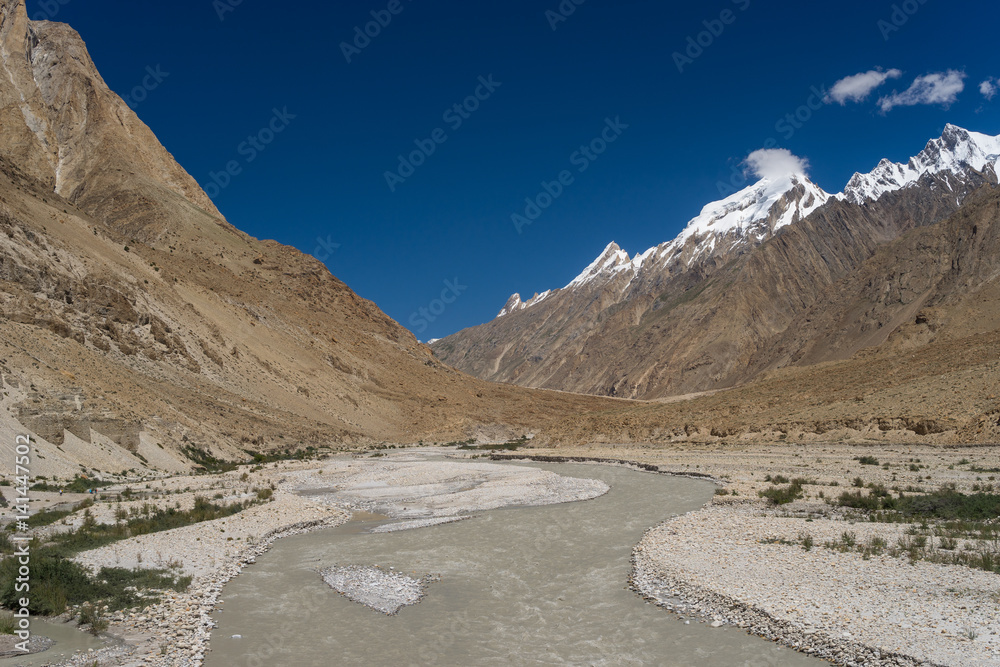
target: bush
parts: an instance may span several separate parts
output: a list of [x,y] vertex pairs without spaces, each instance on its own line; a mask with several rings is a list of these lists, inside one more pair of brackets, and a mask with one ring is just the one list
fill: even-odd
[[988,493],[978,493],[967,495],[948,487],[944,487],[928,495],[902,497],[897,504],[897,509],[906,516],[916,516],[949,520],[980,521],[995,520],[1000,514],[1000,495]]
[[[68,604],[74,603],[78,604],[87,601],[93,592],[91,581],[85,569],[78,564],[61,558],[47,557],[43,554],[33,553],[31,565],[32,571],[32,586],[28,609],[33,615],[54,616],[64,612]],[[23,595],[15,590],[17,566],[16,558],[7,558],[0,565],[0,601],[6,608],[14,608]]]
[[92,635],[97,636],[108,628],[108,622],[103,616],[99,608],[86,602],[81,608],[78,617],[79,624],[82,626],[89,626],[88,630]]
[[91,489],[99,489],[110,485],[113,483],[94,479],[85,478],[78,476],[74,478],[75,479],[63,487],[64,491],[70,493],[86,493]]
[[879,461],[875,456],[865,455],[867,456],[855,457],[854,460],[858,461],[862,465],[870,465],[879,466]]
[[872,496],[859,491],[850,492],[844,491],[838,498],[837,503],[839,506],[870,511],[876,511],[882,508],[881,499],[877,496]]
[[[90,574],[80,565],[72,561],[46,553],[44,548],[32,553],[32,585],[29,608],[32,614],[43,616],[54,616],[63,613],[69,605],[108,605],[113,611],[151,602],[150,597],[140,598],[131,587],[138,589],[171,590],[182,592],[190,586],[191,576],[177,577],[164,570],[150,569],[127,570],[122,568],[102,568],[96,576]],[[12,609],[22,595],[14,590],[17,563],[15,558],[9,558],[0,563],[0,603]],[[82,625],[90,622],[81,620]]]
[[775,505],[789,504],[795,500],[802,497],[803,493],[802,485],[798,483],[792,483],[785,487],[775,487],[759,492],[760,497],[768,499]]

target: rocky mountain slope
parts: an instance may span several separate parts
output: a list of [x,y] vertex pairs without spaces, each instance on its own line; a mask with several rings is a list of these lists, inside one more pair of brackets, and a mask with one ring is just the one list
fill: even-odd
[[238,449],[330,445],[347,442],[502,438],[540,429],[547,419],[602,407],[603,400],[491,385],[445,367],[407,331],[333,277],[319,261],[278,243],[253,239],[228,223],[194,181],[99,76],[79,35],[65,24],[28,21],[23,0],[0,0],[0,376],[3,392],[0,415],[0,449],[13,448],[13,432],[30,431],[40,438],[37,474],[48,468],[65,472],[100,461],[104,469],[189,466],[180,449],[194,446],[221,455],[241,454]]
[[655,398],[733,387],[780,366],[844,359],[860,349],[883,342],[899,323],[863,309],[853,313],[832,333],[815,324],[819,313],[840,312],[830,287],[851,276],[883,246],[916,228],[935,225],[960,209],[971,194],[996,185],[1000,139],[950,126],[906,165],[881,164],[870,174],[855,174],[843,193],[831,197],[798,173],[781,178],[767,178],[724,200],[707,206],[676,239],[631,258],[614,243],[571,284],[524,302],[515,294],[495,321],[457,333],[434,343],[433,350],[444,362],[483,378],[526,385],[633,398]]
[[[829,196],[800,173],[769,179],[705,209],[679,238],[632,259],[614,244],[570,286],[525,303],[515,297],[498,321],[436,344],[455,363],[486,377],[621,396],[654,396],[754,382],[691,400],[643,403],[495,384],[468,376],[442,363],[408,332],[338,280],[318,261],[284,245],[247,236],[231,225],[136,116],[102,81],[78,35],[65,25],[28,21],[22,0],[0,0],[0,456],[12,462],[15,434],[35,435],[34,475],[189,469],[199,449],[217,456],[243,456],[242,450],[359,443],[502,439],[532,432],[549,445],[585,442],[856,438],[864,441],[929,437],[965,443],[1000,437],[1000,407],[988,388],[1000,381],[991,257],[996,255],[996,170],[988,155],[967,151],[961,171],[884,168],[885,173],[858,181],[858,192],[880,188],[877,202]],[[933,149],[957,157],[973,135],[952,127]]]

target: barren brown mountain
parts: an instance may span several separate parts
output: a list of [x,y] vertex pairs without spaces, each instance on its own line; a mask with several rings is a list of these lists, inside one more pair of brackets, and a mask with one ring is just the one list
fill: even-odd
[[[449,362],[489,378],[617,396],[649,398],[738,385],[736,389],[669,404],[529,389],[473,378],[442,363],[407,331],[336,279],[319,261],[292,248],[252,238],[230,224],[142,122],[101,80],[78,34],[63,24],[28,21],[22,0],[0,0],[0,451],[11,449],[16,431],[38,436],[36,474],[66,476],[80,470],[188,469],[183,450],[193,446],[221,456],[242,456],[241,450],[359,443],[505,439],[529,433],[550,444],[636,440],[720,440],[842,437],[866,439],[923,437],[972,442],[997,437],[997,403],[987,384],[996,380],[996,200],[994,172],[926,176],[921,187],[885,193],[877,202],[832,201],[805,178],[795,180],[756,223],[759,240],[752,247],[720,234],[705,253],[705,237],[696,235],[660,254],[652,269],[629,280],[616,247],[573,294],[554,293],[528,307],[512,300],[511,313],[485,328],[438,343]],[[944,185],[961,193],[943,196]]]
[[[933,227],[959,209],[971,192],[993,189],[997,179],[993,165],[981,170],[965,163],[955,166],[941,154],[963,154],[976,137],[950,125],[943,137],[930,143],[917,159],[936,166],[903,188],[874,188],[878,199],[859,196],[865,179],[858,174],[844,196],[831,198],[799,218],[802,185],[797,184],[781,198],[763,199],[766,182],[714,206],[720,211],[694,220],[678,240],[658,247],[631,260],[614,244],[569,286],[543,295],[525,304],[515,295],[496,320],[434,342],[433,349],[444,361],[479,377],[524,385],[631,398],[651,399],[733,387],[758,377],[763,370],[846,358],[858,350],[878,344],[921,307],[898,282],[906,279],[905,267],[925,260],[932,249],[908,245],[909,260],[897,264],[865,265],[886,244],[916,228]],[[843,280],[862,275],[882,275],[886,296],[869,291],[861,299],[834,288]],[[728,215],[750,220],[756,206],[760,223],[725,232],[715,231]],[[973,292],[996,278],[982,271],[952,290]],[[899,297],[912,306],[888,319],[878,300]],[[792,210],[791,222],[776,229],[774,220]],[[850,309],[841,301],[854,298]]]
[[480,435],[494,439],[525,434],[555,416],[601,407],[603,400],[493,385],[458,373],[436,360],[412,335],[334,277],[318,260],[278,243],[253,239],[228,223],[202,191],[123,101],[105,86],[78,34],[64,24],[28,21],[22,0],[0,0],[0,357],[5,415],[48,441],[48,461],[64,456],[55,447],[69,440],[82,451],[107,437],[143,459],[122,456],[121,467],[141,466],[144,459],[191,444],[230,456],[242,448],[368,441],[454,440]]

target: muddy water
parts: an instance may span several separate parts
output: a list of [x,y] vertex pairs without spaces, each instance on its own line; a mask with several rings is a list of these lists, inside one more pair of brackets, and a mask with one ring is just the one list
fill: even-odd
[[[334,529],[284,539],[225,588],[206,666],[215,667],[278,665],[313,666],[344,665],[618,665],[792,666],[825,664],[728,627],[715,629],[693,620],[689,625],[663,610],[647,604],[626,588],[631,550],[647,528],[672,515],[696,509],[710,500],[713,488],[708,483],[637,472],[619,467],[579,465],[537,465],[570,476],[603,479],[612,490],[596,500],[542,507],[495,510],[458,523],[386,534],[365,532],[376,523],[371,516]],[[337,564],[374,564],[408,573],[440,575],[420,604],[403,608],[397,616],[387,617],[344,598],[328,588],[313,570]]]
[[31,622],[31,632],[33,636],[46,636],[55,642],[53,646],[46,651],[26,656],[16,656],[0,660],[0,667],[33,667],[54,664],[59,661],[70,658],[77,652],[85,652],[89,649],[97,650],[107,645],[107,643],[80,630],[74,625],[61,622],[55,622],[34,618]]

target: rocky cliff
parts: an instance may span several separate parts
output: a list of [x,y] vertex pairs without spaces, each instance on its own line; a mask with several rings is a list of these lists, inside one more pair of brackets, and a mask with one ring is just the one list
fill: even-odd
[[[78,34],[63,24],[28,21],[22,0],[0,0],[0,365],[4,414],[11,428],[28,428],[48,443],[48,461],[64,456],[57,447],[113,440],[127,466],[142,464],[121,452],[152,454],[194,446],[233,456],[245,448],[319,446],[350,442],[500,438],[534,431],[555,415],[600,407],[600,401],[491,385],[448,368],[412,335],[338,280],[318,260],[275,242],[256,240],[233,227],[126,104],[104,84]],[[64,455],[72,468],[82,461]]]

